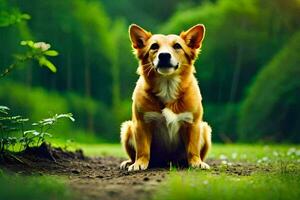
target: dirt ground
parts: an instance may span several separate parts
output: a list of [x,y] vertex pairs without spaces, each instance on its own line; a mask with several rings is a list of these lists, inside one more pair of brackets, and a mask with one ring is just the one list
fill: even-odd
[[[86,199],[90,200],[97,199],[106,200],[129,199],[133,200],[144,199],[151,199],[152,195],[161,183],[166,180],[169,170],[165,168],[151,169],[140,172],[129,172],[119,169],[119,164],[123,159],[112,157],[96,157],[92,158],[83,156],[83,151],[69,152],[59,148],[52,148],[45,144],[38,148],[33,148],[14,156],[2,156],[0,160],[0,167],[12,172],[27,175],[57,175],[66,177],[71,188],[74,191],[76,199]],[[253,165],[241,163],[236,163],[224,170],[227,173],[240,176],[249,175],[257,168]],[[216,160],[207,160],[212,168],[211,173],[219,174],[221,170],[224,171],[220,166],[220,161]]]

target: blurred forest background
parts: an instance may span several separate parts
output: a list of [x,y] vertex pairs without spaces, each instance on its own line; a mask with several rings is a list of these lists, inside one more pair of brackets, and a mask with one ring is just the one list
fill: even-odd
[[66,123],[58,128],[62,137],[86,141],[98,139],[97,141],[118,142],[120,122],[131,118],[131,97],[136,80],[137,61],[132,54],[128,33],[128,24],[136,23],[153,33],[179,33],[198,23],[204,23],[207,30],[201,54],[196,64],[197,75],[202,93],[205,112],[204,118],[213,126],[213,140],[221,142],[254,142],[263,141],[300,143],[300,0],[188,0],[184,1],[178,0],[121,0],[117,1],[103,0],[0,0],[0,74],[14,61],[13,55],[25,50],[20,44],[22,40],[44,41],[51,44],[52,48],[58,51],[60,55],[51,59],[57,68],[57,72],[53,73],[34,62],[28,62],[11,71],[7,76],[0,78],[0,104],[10,107],[12,111],[35,120],[47,117],[51,114],[73,112],[76,123]]

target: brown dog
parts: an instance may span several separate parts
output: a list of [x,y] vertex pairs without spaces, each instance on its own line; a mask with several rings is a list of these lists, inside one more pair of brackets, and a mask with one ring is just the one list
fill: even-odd
[[133,94],[132,115],[132,120],[124,122],[121,127],[121,142],[130,159],[121,163],[120,167],[124,169],[128,168],[129,171],[138,170],[144,170],[151,166],[165,164],[169,162],[185,162],[192,167],[199,167],[207,170],[210,166],[203,162],[211,145],[211,127],[205,122],[203,122],[203,114],[202,99],[197,81],[194,75],[195,71],[194,62],[200,50],[205,33],[205,27],[199,24],[178,35],[171,35],[151,34],[140,27],[134,24],[129,27],[130,37],[135,54],[139,60],[138,74],[140,75]]

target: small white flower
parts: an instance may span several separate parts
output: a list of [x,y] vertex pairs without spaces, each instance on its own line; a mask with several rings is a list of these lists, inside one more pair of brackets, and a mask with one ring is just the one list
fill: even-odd
[[230,162],[227,163],[228,166],[232,166],[233,164]]
[[295,156],[300,156],[300,150],[297,150],[295,154],[297,155]]
[[34,47],[42,50],[43,51],[47,51],[51,46],[51,45],[44,42],[36,42],[38,43],[34,43]]
[[232,153],[231,157],[233,158],[231,159],[236,159],[238,154],[235,152],[233,153]]
[[265,162],[269,160],[269,158],[267,157],[263,157],[262,160],[263,161]]
[[227,165],[227,161],[226,160],[222,160],[221,164],[226,165]]
[[257,163],[261,163],[262,161],[260,158],[258,161],[257,159]]
[[227,158],[227,156],[222,154],[220,156],[221,161],[222,160],[226,160]]
[[203,183],[203,184],[207,185],[208,184],[208,180],[204,180]]

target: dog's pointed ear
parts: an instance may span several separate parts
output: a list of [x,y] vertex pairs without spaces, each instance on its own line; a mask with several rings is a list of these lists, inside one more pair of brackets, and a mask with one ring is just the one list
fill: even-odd
[[195,49],[196,49],[200,48],[205,35],[205,26],[202,24],[198,24],[192,27],[188,30],[181,33],[180,36],[190,48]]
[[129,33],[130,39],[132,43],[132,47],[136,49],[140,49],[146,46],[146,41],[151,37],[151,33],[145,30],[139,26],[135,24],[133,24],[129,26]]

